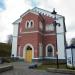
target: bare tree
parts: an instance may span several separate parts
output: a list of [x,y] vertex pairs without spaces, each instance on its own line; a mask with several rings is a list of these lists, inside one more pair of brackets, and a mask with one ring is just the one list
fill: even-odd
[[12,44],[13,36],[12,35],[8,35],[8,38],[7,43],[11,45]]
[[70,42],[71,45],[75,45],[75,38],[72,38]]

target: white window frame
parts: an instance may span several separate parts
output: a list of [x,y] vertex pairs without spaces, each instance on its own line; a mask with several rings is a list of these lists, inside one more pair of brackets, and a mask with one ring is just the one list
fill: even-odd
[[50,57],[48,55],[48,46],[51,46],[52,48],[52,54],[53,52],[52,56],[54,57],[54,46],[51,44],[47,44],[46,47],[46,57]]

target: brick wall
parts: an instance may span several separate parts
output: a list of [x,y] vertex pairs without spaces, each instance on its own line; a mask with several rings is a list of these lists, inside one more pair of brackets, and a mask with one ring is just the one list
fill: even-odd
[[[21,22],[19,26],[19,36],[21,37],[18,37],[18,46],[22,46],[21,51],[22,49],[21,55],[21,57],[23,53],[23,49],[25,45],[29,43],[32,44],[33,48],[34,46],[34,56],[36,59],[39,55],[39,43],[42,43],[44,48],[43,49],[43,56],[45,56],[46,52],[45,54],[46,50],[45,51],[46,48],[47,43],[48,44],[52,44],[55,48],[56,40],[55,35],[51,35],[45,36],[44,33],[46,34],[47,33],[52,33],[50,32],[45,32],[45,29],[43,33],[43,34],[38,33],[40,32],[32,33],[23,33],[26,32],[39,31],[39,21],[42,21],[42,18],[41,20],[39,16],[32,13],[29,13],[27,14],[23,17]],[[29,21],[32,20],[34,21],[34,28],[33,28],[26,30],[25,28],[25,24],[28,19]],[[45,23],[48,23],[47,24],[52,22],[53,20],[52,21],[50,17],[44,17],[45,21],[46,19]],[[46,24],[42,26],[46,27],[45,26]],[[20,29],[21,27],[21,31],[20,33]],[[19,48],[17,51],[18,53]],[[51,32],[54,33],[54,32],[55,31]],[[48,20],[47,21],[47,19],[48,19]]]

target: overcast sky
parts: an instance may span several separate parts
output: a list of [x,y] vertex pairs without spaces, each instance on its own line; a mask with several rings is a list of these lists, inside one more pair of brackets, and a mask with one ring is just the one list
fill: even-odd
[[64,16],[65,16],[65,21],[67,32],[66,37],[67,35],[67,38],[68,42],[71,38],[75,37],[75,0],[0,0],[0,42],[5,42],[6,40],[8,35],[13,34],[13,27],[12,23],[17,19],[19,18],[21,14],[23,14],[26,10],[31,9],[36,6],[40,8],[45,9],[49,11],[52,11],[53,8],[55,8],[59,15],[60,14]]

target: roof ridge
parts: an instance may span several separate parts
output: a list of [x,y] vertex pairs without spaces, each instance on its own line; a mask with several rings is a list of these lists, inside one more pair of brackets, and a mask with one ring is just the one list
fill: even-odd
[[[46,15],[47,14],[47,15],[51,17],[52,16],[54,15],[49,11],[38,7],[34,7],[32,10],[36,12],[41,13],[40,11],[44,11],[42,12]],[[56,15],[60,17],[64,17],[64,16],[57,14]],[[45,13],[46,13],[46,14],[45,14]]]

